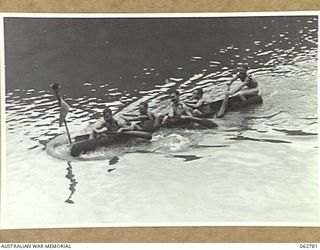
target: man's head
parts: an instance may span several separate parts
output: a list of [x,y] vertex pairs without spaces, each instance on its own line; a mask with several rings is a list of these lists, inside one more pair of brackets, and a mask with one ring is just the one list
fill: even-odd
[[201,88],[197,89],[194,91],[194,97],[198,99],[202,98],[203,94],[203,89]]
[[106,107],[103,111],[103,117],[106,122],[108,122],[113,119],[112,111],[111,109],[107,107],[107,109]]
[[180,94],[181,93],[177,90],[175,91],[170,94],[170,98],[172,102],[176,103],[179,102]]
[[148,103],[146,102],[141,102],[139,105],[139,111],[141,115],[143,115],[147,114],[148,110]]
[[51,85],[52,89],[55,94],[55,95],[59,95],[59,86],[60,88],[59,84],[56,83]]
[[237,68],[239,73],[242,74],[243,74],[247,73],[248,69],[248,66],[245,64],[239,64]]

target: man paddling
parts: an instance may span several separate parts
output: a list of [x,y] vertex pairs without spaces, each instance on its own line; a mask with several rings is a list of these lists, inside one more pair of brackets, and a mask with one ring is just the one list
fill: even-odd
[[130,126],[121,128],[119,131],[124,131],[133,130],[142,131],[153,132],[155,128],[156,127],[160,125],[154,123],[160,123],[157,121],[156,115],[155,117],[154,113],[148,111],[148,103],[146,102],[141,102],[139,105],[139,111],[140,115],[138,115],[132,118],[129,118],[123,117],[124,120],[128,122],[132,122]]
[[238,94],[242,101],[246,101],[248,96],[258,95],[259,92],[258,87],[258,83],[256,79],[250,74],[246,73],[248,72],[248,66],[245,64],[240,64],[238,67],[238,73],[233,77],[229,83],[226,85],[231,86],[233,82],[239,79],[241,80],[242,84],[240,85],[235,89],[226,93],[227,96],[232,95],[238,93]]
[[188,106],[192,108],[193,108],[192,115],[198,117],[202,117],[210,114],[211,112],[210,106],[208,102],[207,101],[203,99],[203,89],[201,88],[194,90],[194,94],[192,99],[184,103]]

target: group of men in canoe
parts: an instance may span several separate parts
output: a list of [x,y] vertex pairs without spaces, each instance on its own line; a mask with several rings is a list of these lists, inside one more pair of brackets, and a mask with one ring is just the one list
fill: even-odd
[[[107,108],[103,110],[103,114],[104,122],[93,130],[91,137],[96,137],[106,131],[112,132],[135,131],[139,131],[152,132],[158,128],[163,124],[167,124],[168,120],[177,118],[184,119],[194,117],[204,117],[212,113],[209,103],[203,99],[203,89],[200,88],[196,89],[192,98],[185,102],[180,102],[180,94],[178,90],[170,94],[170,98],[172,103],[171,110],[169,114],[157,116],[148,110],[148,102],[143,102],[139,104],[139,115],[130,115],[130,118],[126,117],[122,117],[125,121],[125,123],[118,122],[113,116],[111,109]],[[227,83],[228,87],[228,90],[225,94],[225,98],[235,94],[239,95],[241,100],[245,101],[248,96],[258,95],[258,84],[256,80],[252,75],[248,73],[248,66],[244,64],[240,64],[238,67],[238,73]],[[239,79],[241,80],[241,84],[231,91],[229,91],[230,87],[234,81]]]

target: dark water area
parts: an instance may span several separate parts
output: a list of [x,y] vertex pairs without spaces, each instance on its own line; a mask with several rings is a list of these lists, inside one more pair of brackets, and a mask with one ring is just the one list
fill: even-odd
[[[281,33],[288,40],[278,41],[276,48],[288,49],[294,47],[294,51],[301,51],[299,30],[317,29],[317,22],[307,23],[315,17],[293,17],[271,17],[207,18],[125,18],[109,19],[31,18],[5,18],[6,73],[7,93],[17,88],[34,88],[38,90],[48,90],[50,83],[62,83],[66,95],[74,97],[91,96],[106,98],[103,91],[96,91],[83,87],[84,83],[88,82],[94,85],[108,84],[108,88],[117,88],[121,91],[134,92],[153,89],[155,85],[164,83],[167,78],[180,78],[187,79],[195,74],[203,71],[214,72],[220,71],[225,67],[234,67],[239,62],[246,61],[253,70],[261,67],[265,56],[258,58],[252,55],[254,50],[261,44],[270,44],[269,49],[273,51],[275,42]],[[292,54],[288,54],[283,59],[274,61],[272,64],[283,63],[289,60]],[[229,46],[235,46],[231,49],[225,49]],[[217,66],[213,61],[221,62]],[[107,99],[114,99],[109,95]]]

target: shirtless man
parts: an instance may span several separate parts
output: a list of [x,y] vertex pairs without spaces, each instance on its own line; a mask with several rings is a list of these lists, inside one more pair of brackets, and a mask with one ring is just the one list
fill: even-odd
[[172,103],[170,111],[164,118],[162,122],[162,124],[166,123],[168,119],[179,117],[183,118],[187,116],[192,117],[193,117],[192,110],[192,109],[182,102],[180,102],[180,93],[177,89],[176,91],[170,94],[171,101]]
[[138,115],[132,118],[128,118],[122,117],[125,121],[129,122],[133,122],[129,127],[125,127],[120,129],[120,131],[124,131],[135,130],[141,131],[152,132],[154,129],[156,119],[155,115],[151,112],[148,111],[148,104],[147,102],[143,102],[139,104],[139,111],[140,115]]
[[95,128],[94,128],[90,138],[96,138],[98,134],[101,134],[105,132],[116,132],[123,126],[118,124],[120,123],[113,117],[112,110],[108,107],[103,110],[103,116],[104,122]]
[[258,83],[256,79],[252,77],[252,75],[247,73],[248,69],[248,66],[244,64],[240,64],[238,68],[238,72],[235,77],[233,77],[229,83],[227,85],[231,86],[232,83],[238,79],[240,79],[242,83],[241,85],[240,85],[235,89],[226,93],[228,96],[233,94],[238,93],[238,94],[242,101],[247,101],[246,97],[256,95],[258,95],[259,90],[258,89]]
[[180,93],[177,89],[176,91],[170,94],[170,96],[172,104],[171,109],[169,113],[169,116],[173,117],[176,116],[193,116],[192,111],[192,109],[188,107],[185,103],[181,102],[180,101]]
[[211,113],[211,111],[210,106],[209,106],[207,101],[203,99],[203,89],[201,88],[194,90],[194,95],[192,99],[186,102],[186,105],[192,108],[193,108],[192,114],[196,117],[202,117],[207,115]]

